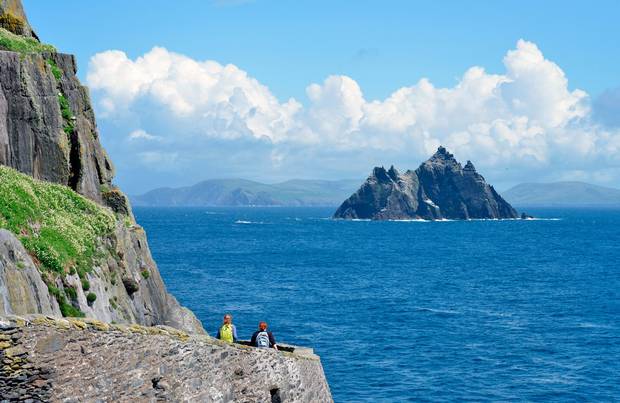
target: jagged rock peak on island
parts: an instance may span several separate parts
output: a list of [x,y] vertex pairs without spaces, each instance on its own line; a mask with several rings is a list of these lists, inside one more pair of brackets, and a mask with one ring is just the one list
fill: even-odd
[[343,219],[368,219],[379,220],[424,219],[430,220],[445,219],[497,219],[518,218],[517,211],[494,190],[476,170],[472,162],[468,160],[464,168],[445,147],[440,146],[434,155],[424,162],[414,171],[409,170],[401,175],[393,166],[387,171],[382,167],[374,168],[373,172],[360,189],[342,204],[334,214],[334,218]]
[[[114,168],[101,144],[88,89],[80,83],[76,75],[77,68],[74,56],[56,52],[53,46],[42,44],[31,29],[20,0],[0,0],[0,108],[0,203],[0,243],[0,314],[45,314],[59,316],[85,316],[109,322],[173,326],[189,332],[205,333],[201,325],[192,312],[181,306],[167,291],[149,249],[144,230],[135,222],[127,197],[113,184]],[[12,214],[11,209],[21,209],[19,214]]]

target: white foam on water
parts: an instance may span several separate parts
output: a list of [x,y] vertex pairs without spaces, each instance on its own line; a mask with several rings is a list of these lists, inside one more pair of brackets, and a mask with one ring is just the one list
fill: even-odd
[[320,218],[323,220],[341,221],[360,222],[376,221],[399,222],[462,222],[485,221],[497,222],[512,221],[561,221],[563,218],[528,218],[524,219],[518,218],[504,218],[500,219],[494,218],[470,219],[444,219],[446,218],[432,220],[422,219],[393,219],[383,220],[361,219],[345,219],[326,217],[328,218]]
[[234,224],[249,225],[259,225],[266,224],[263,222],[258,222],[242,220],[238,220],[234,222],[236,223]]
[[394,220],[389,220],[387,221],[396,222],[431,222],[430,220],[418,219],[392,219]]
[[559,218],[528,218],[524,220],[521,221],[560,221],[563,219]]

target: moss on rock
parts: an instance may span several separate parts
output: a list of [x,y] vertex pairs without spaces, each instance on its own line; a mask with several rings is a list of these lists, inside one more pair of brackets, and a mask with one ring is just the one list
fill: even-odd
[[94,203],[65,186],[39,181],[7,167],[0,166],[0,225],[18,236],[26,248],[46,269],[63,274],[68,273],[73,267],[79,272],[87,272],[91,270],[96,260],[98,240],[112,233],[115,227],[115,217],[109,210]]
[[41,43],[34,38],[17,35],[4,28],[0,28],[0,49],[24,54],[50,52],[55,53],[57,49],[51,45]]

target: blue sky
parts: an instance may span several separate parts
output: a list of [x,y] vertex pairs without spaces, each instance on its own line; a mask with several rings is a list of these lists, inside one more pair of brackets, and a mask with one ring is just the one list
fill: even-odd
[[[561,1],[455,1],[433,2],[395,1],[269,1],[263,0],[107,1],[103,2],[23,0],[30,19],[42,40],[77,56],[81,80],[91,85],[103,140],[117,166],[119,184],[132,193],[160,185],[182,185],[210,177],[239,176],[268,181],[281,180],[291,176],[321,178],[363,178],[376,163],[395,163],[404,168],[415,168],[434,143],[447,141],[459,158],[480,158],[485,175],[506,186],[527,179],[536,172],[528,169],[519,175],[519,164],[531,165],[534,143],[546,150],[545,156],[534,156],[535,168],[546,173],[545,180],[580,179],[618,186],[617,160],[606,161],[603,171],[596,166],[597,153],[615,151],[616,116],[620,75],[620,26],[617,22],[620,3],[613,1],[571,2]],[[402,88],[411,88],[425,78],[437,89],[458,87],[468,69],[480,65],[488,75],[499,74],[518,81],[508,70],[519,65],[507,66],[505,58],[521,39],[535,45],[545,59],[559,68],[568,81],[565,92],[548,100],[559,105],[574,102],[571,112],[562,113],[552,122],[542,122],[522,107],[510,114],[475,116],[460,125],[419,124],[420,118],[375,136],[391,139],[394,132],[411,139],[387,144],[372,137],[383,129],[365,124],[371,120],[383,122],[368,110],[375,99],[382,102]],[[223,66],[230,64],[267,89],[279,104],[258,99],[249,109],[232,102],[234,119],[222,123],[221,108],[207,101],[193,117],[149,89],[130,100],[110,83],[111,77],[101,77],[101,67],[112,59],[100,58],[89,79],[89,62],[93,56],[111,50],[122,50],[130,62],[149,53],[155,45],[185,58],[172,63],[214,61]],[[520,133],[531,133],[539,128],[553,138],[553,144],[510,139],[512,153],[497,152],[496,158],[484,158],[471,150],[477,148],[463,133],[476,137],[479,123],[493,125],[499,120]],[[566,164],[566,149],[554,157],[551,145],[566,143],[562,133],[577,130],[597,139],[595,147],[573,163]],[[519,99],[512,98],[512,103],[541,98],[531,93],[533,83],[548,82],[543,73],[518,86]],[[241,79],[238,90],[251,100],[255,88]],[[188,143],[204,149],[204,158],[188,151]],[[399,118],[418,113],[419,109],[399,109]],[[288,127],[274,129],[272,122],[291,119]],[[362,152],[349,144],[363,134]],[[251,122],[255,110],[266,112],[259,123]],[[527,128],[518,129],[520,116],[528,116]],[[579,102],[594,111],[573,112]],[[431,139],[425,147],[415,147],[429,133]],[[591,128],[599,115],[604,129]],[[198,102],[194,93],[184,95],[185,101]],[[338,131],[352,134],[344,140],[335,136]],[[329,82],[325,80],[331,76],[352,79]],[[290,97],[300,104],[298,108],[286,104]],[[365,104],[359,105],[356,86],[361,92]],[[319,84],[311,100],[309,85]],[[176,77],[171,83],[183,86],[183,78]],[[233,95],[236,82],[225,82]],[[345,124],[337,114],[351,114]],[[521,47],[524,59],[531,48]],[[577,89],[583,90],[588,96],[571,93]],[[202,91],[200,96],[214,97],[213,93]],[[412,147],[411,152],[404,152],[401,147]],[[320,125],[333,118],[334,124]],[[222,126],[228,134],[219,136]],[[100,106],[107,99],[108,109]]]

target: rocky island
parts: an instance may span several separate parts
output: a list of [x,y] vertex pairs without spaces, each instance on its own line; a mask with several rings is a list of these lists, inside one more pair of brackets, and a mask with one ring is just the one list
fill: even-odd
[[114,168],[101,144],[88,89],[79,83],[75,58],[41,42],[27,20],[20,0],[0,0],[0,362],[0,401],[180,401],[332,401],[319,359],[308,349],[292,347],[283,352],[266,352],[239,345],[225,345],[208,336],[195,315],[169,294],[151,255],[144,230],[136,223],[127,197],[113,184]]
[[496,192],[477,171],[470,160],[463,167],[445,147],[439,147],[436,153],[414,171],[409,170],[401,174],[393,166],[387,170],[382,167],[376,167],[363,185],[337,209],[333,217],[337,219],[402,220],[413,219],[435,220],[448,219],[460,220],[475,219],[514,219],[519,217],[517,211]]

